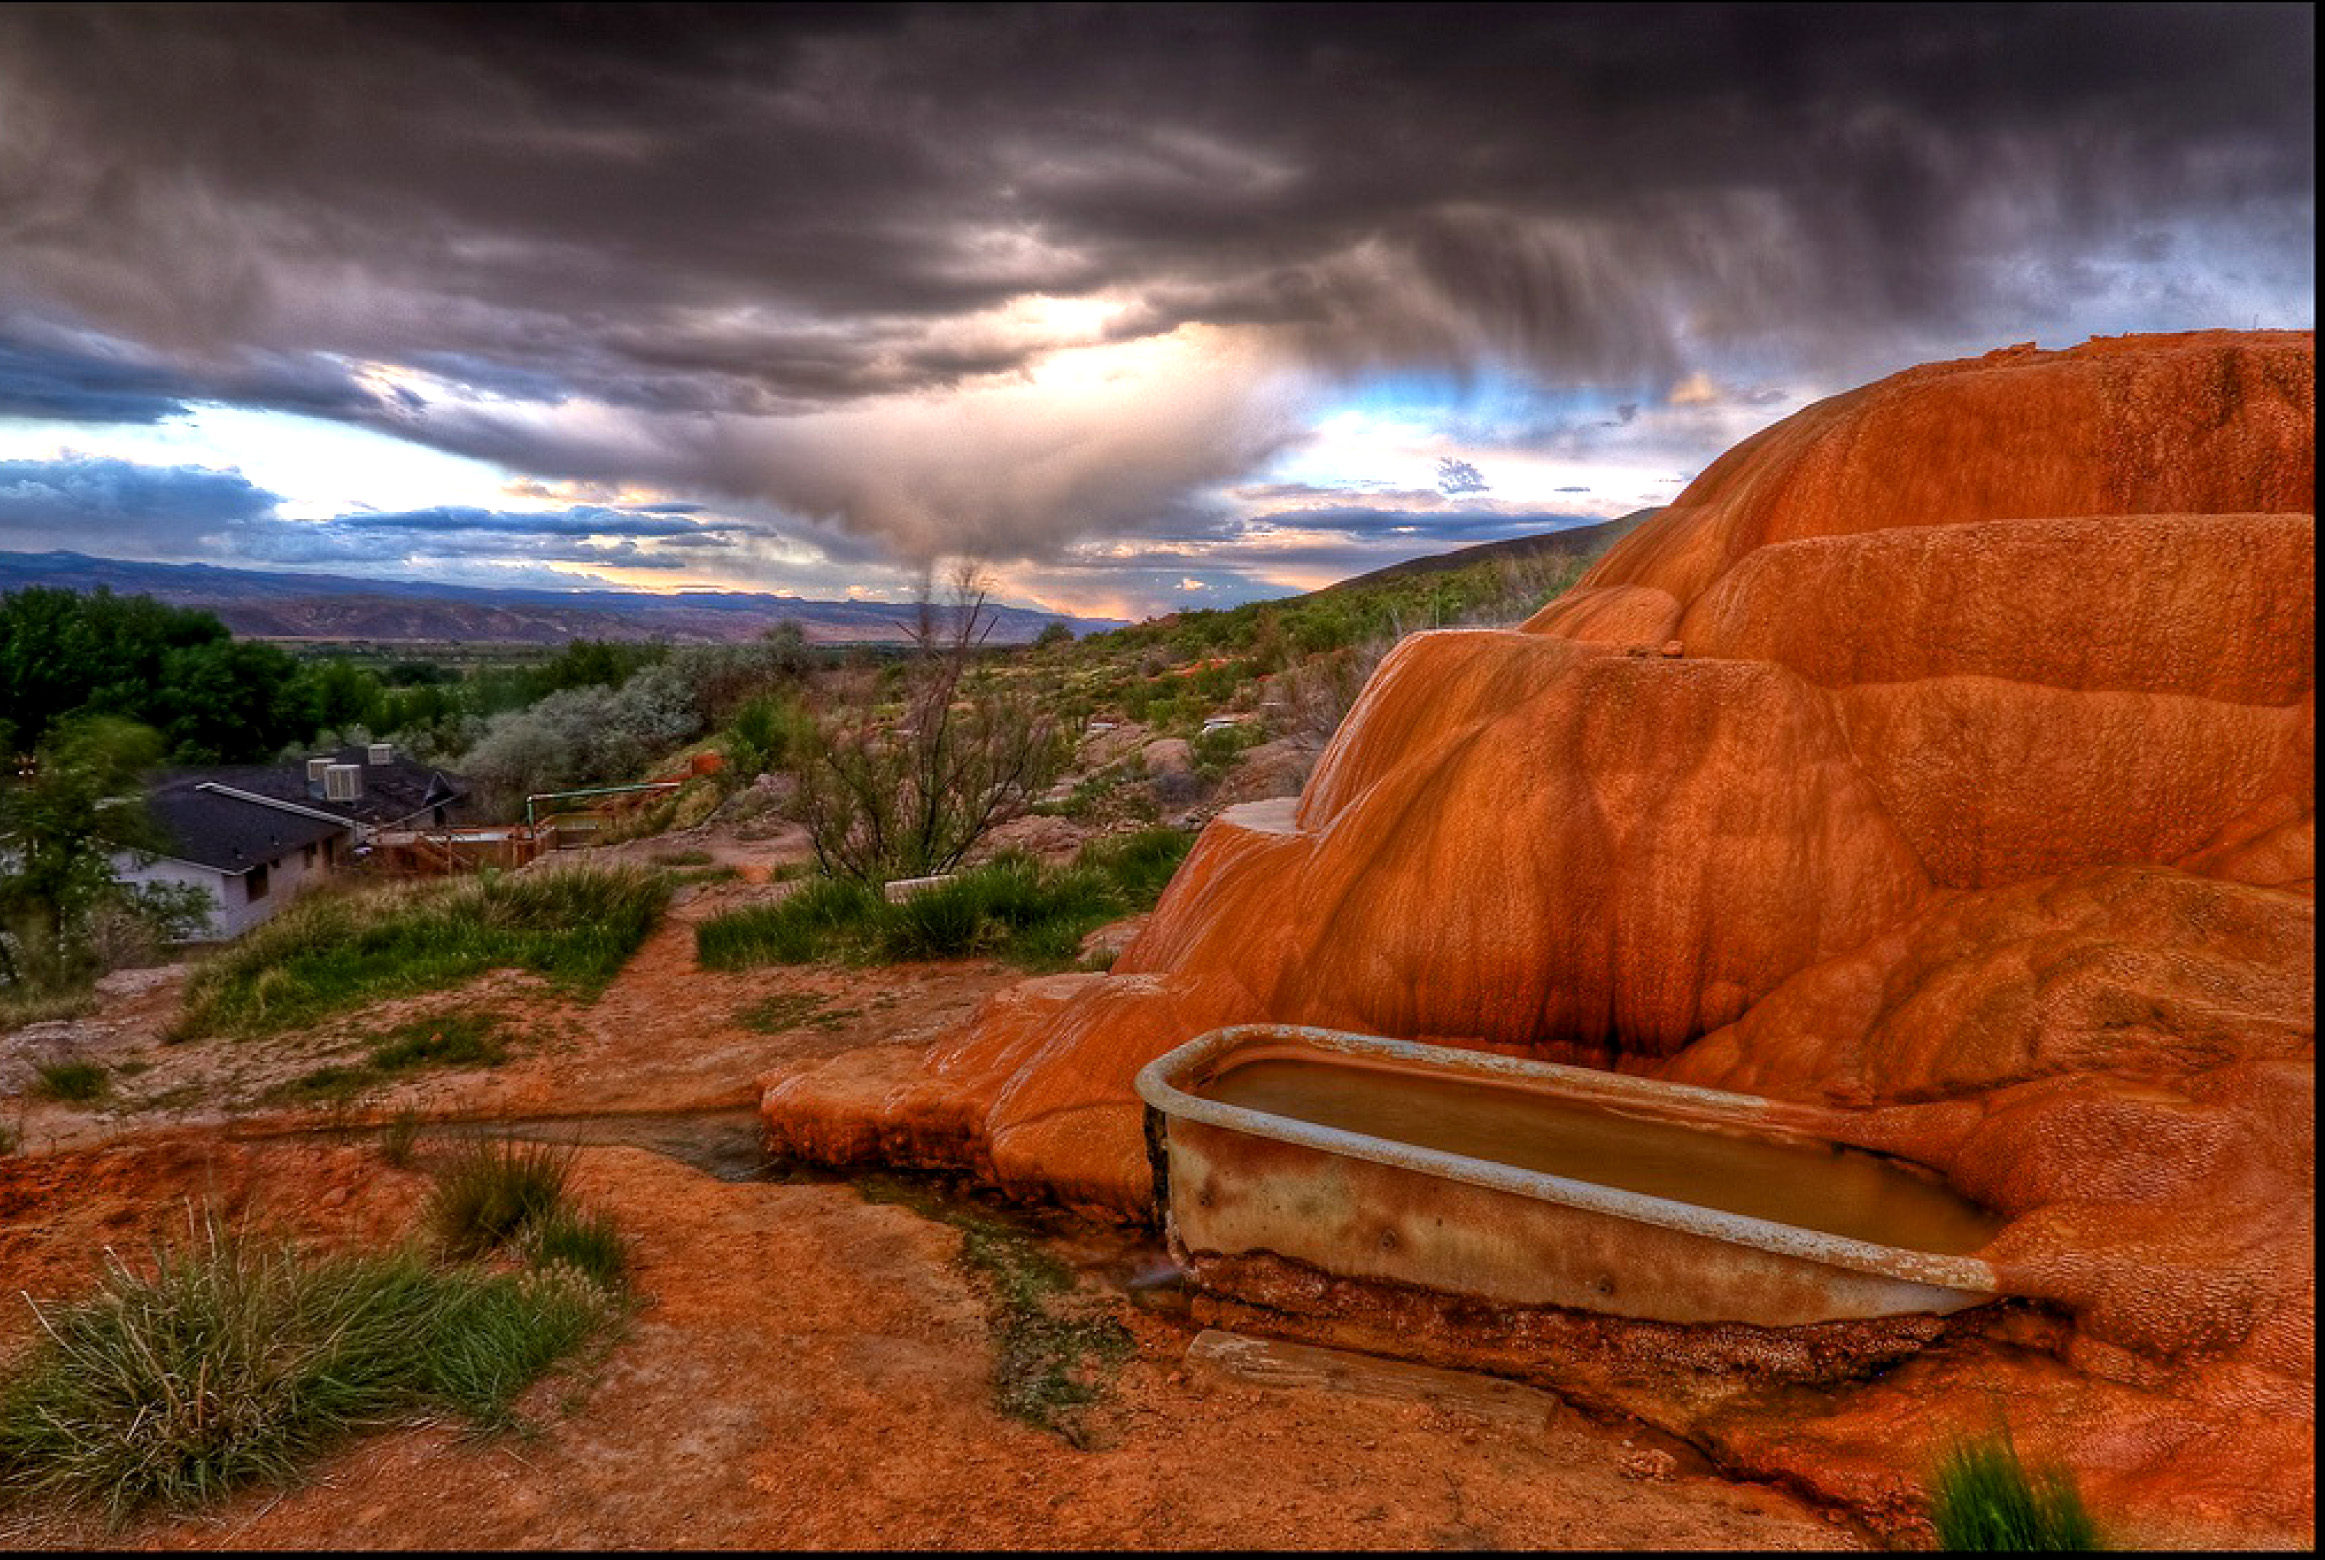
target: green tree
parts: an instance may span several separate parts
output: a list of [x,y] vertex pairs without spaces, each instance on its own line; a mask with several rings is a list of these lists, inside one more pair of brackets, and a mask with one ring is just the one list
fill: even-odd
[[119,597],[104,589],[88,594],[33,586],[0,598],[0,709],[8,710],[18,744],[37,748],[56,724],[78,714],[114,715],[161,730],[171,757],[183,762],[261,761],[289,742],[304,740],[315,728],[314,710],[294,660],[276,646],[237,640],[212,613],[168,606],[144,596]]
[[148,850],[160,842],[145,800],[141,776],[162,757],[162,738],[153,729],[115,717],[86,715],[54,726],[36,753],[29,772],[0,778],[0,981],[36,989],[60,989],[90,974],[87,930],[90,913],[121,892],[113,877],[112,858],[119,850]]

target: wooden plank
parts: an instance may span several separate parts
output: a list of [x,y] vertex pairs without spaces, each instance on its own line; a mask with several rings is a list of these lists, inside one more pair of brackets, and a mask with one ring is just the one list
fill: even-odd
[[1511,1381],[1342,1350],[1248,1336],[1207,1327],[1189,1346],[1183,1361],[1190,1374],[1272,1389],[1303,1388],[1424,1403],[1500,1423],[1539,1430],[1564,1410],[1564,1404],[1552,1394]]

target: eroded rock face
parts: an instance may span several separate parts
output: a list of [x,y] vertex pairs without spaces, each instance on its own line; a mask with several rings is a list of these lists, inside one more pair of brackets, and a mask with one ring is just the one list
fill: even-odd
[[[2217,1445],[2253,1412],[2313,1425],[2313,1130],[2285,1112],[2313,1095],[2314,659],[2314,353],[2310,334],[2204,332],[1925,366],[1815,405],[1738,446],[1521,630],[1418,634],[1385,661],[1291,808],[1234,809],[1213,823],[1112,976],[1030,986],[922,1063],[843,1059],[769,1089],[768,1124],[783,1147],[844,1157],[891,1140],[1023,1189],[1136,1216],[1152,1197],[1131,1074],[1150,1058],[1216,1023],[1279,1020],[1620,1065],[1688,1081],[1849,1108],[1857,1138],[1931,1163],[2014,1219],[1990,1252],[2021,1292],[2073,1318],[2041,1392],[2066,1402],[2078,1380],[2155,1395]],[[2154,1440],[2108,1452],[2114,1493],[2167,1505],[2169,1456]],[[2270,1521],[2313,1510],[2313,1475],[2266,1452],[2218,1510],[2274,1479]]]

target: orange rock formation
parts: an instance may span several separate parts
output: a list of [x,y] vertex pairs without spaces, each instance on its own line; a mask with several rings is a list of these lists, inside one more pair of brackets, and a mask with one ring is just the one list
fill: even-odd
[[[1002,1186],[1140,1216],[1152,1198],[1133,1072],[1214,1024],[1275,1019],[1624,1066],[1684,1080],[1854,1108],[1854,1136],[1928,1161],[2014,1219],[1990,1253],[2018,1289],[2072,1313],[2078,1376],[2164,1397],[2214,1438],[2257,1411],[2311,1435],[2313,1350],[2314,350],[2309,332],[2128,337],[1921,367],[1814,405],[1739,445],[1520,630],[1417,634],[1386,659],[1293,806],[1259,803],[1216,819],[1113,974],[1031,982],[932,1053],[860,1053],[769,1083],[764,1109],[776,1146],[815,1157],[970,1165]],[[2220,1498],[2225,1520],[2268,1478],[2297,1525],[2313,1507],[2313,1476],[2266,1455]],[[2143,1469],[2167,1454],[2153,1434],[2115,1459]]]

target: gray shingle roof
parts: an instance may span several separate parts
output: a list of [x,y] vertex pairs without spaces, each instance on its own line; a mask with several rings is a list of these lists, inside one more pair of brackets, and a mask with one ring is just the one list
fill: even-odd
[[468,797],[468,783],[431,766],[418,763],[399,751],[387,765],[368,764],[366,748],[349,745],[329,754],[313,755],[361,768],[362,796],[353,802],[334,802],[309,792],[304,761],[273,765],[218,766],[170,771],[161,781],[166,787],[208,781],[295,804],[368,825],[391,825],[438,805],[455,806]]
[[273,862],[301,848],[349,831],[350,824],[305,816],[276,807],[198,789],[197,781],[169,785],[148,794],[149,808],[165,840],[160,849],[167,856],[235,874]]

